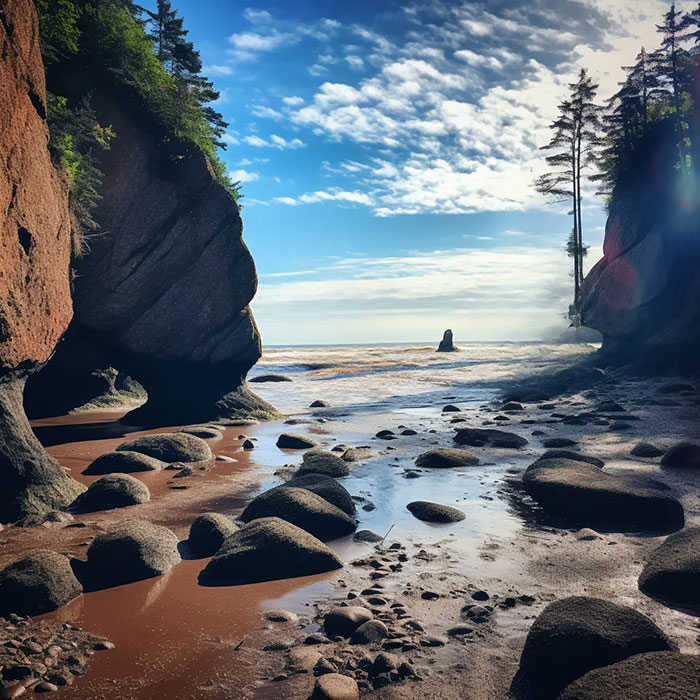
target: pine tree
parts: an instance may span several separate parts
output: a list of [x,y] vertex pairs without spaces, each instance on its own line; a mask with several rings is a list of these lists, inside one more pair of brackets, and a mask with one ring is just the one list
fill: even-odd
[[677,10],[674,3],[664,17],[663,23],[657,26],[657,31],[663,36],[661,46],[656,55],[655,72],[660,84],[665,84],[669,92],[671,106],[673,110],[674,127],[678,143],[680,168],[683,173],[686,169],[686,150],[684,142],[685,138],[684,133],[685,129],[683,109],[683,93],[689,91],[692,73],[692,60],[689,53],[683,48],[682,43],[687,37],[693,21],[690,15],[684,15]]
[[566,249],[573,259],[574,299],[570,316],[575,327],[581,324],[580,301],[580,291],[583,278],[583,259],[587,253],[582,236],[582,186],[587,173],[597,162],[595,149],[599,144],[599,134],[601,127],[600,108],[594,101],[598,87],[587,74],[586,69],[581,69],[577,82],[569,84],[570,98],[559,104],[559,117],[549,126],[554,133],[551,140],[543,149],[558,151],[545,158],[547,164],[555,169],[536,179],[535,186],[538,192],[556,197],[560,201],[571,198],[572,203],[573,227]]
[[193,43],[186,39],[188,32],[183,25],[183,20],[172,7],[170,0],[157,0],[156,12],[146,11],[152,23],[150,35],[153,37],[156,54],[165,67],[171,72],[202,109],[203,115],[211,128],[215,142],[218,147],[225,148],[226,144],[219,139],[228,126],[222,115],[208,104],[219,98],[219,93],[208,79],[201,75],[202,64],[199,52],[195,49]]

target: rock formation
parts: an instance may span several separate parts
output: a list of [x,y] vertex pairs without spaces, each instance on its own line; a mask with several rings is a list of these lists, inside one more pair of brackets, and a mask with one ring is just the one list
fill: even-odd
[[[248,305],[256,290],[257,280],[253,260],[242,239],[242,222],[236,202],[214,175],[204,154],[190,143],[167,137],[148,117],[137,96],[124,87],[96,81],[62,64],[62,74],[51,79],[58,84],[59,94],[71,95],[71,90],[90,91],[99,123],[111,125],[116,135],[100,164],[105,176],[100,191],[102,198],[94,216],[102,232],[91,241],[89,253],[76,262],[73,323],[43,377],[39,374],[34,382],[72,394],[82,391],[96,368],[114,367],[137,380],[149,392],[146,404],[126,415],[127,423],[148,426],[202,422],[240,414],[265,416],[274,410],[245,387],[244,378],[261,353],[259,333]],[[33,395],[45,393],[35,386]]]
[[70,239],[71,233],[67,192],[52,164],[49,154],[44,69],[39,49],[36,13],[31,0],[5,0],[0,7],[0,194],[0,471],[2,481],[0,496],[0,522],[14,521],[27,514],[35,514],[67,506],[84,488],[66,474],[54,459],[45,452],[31,430],[22,405],[23,389],[27,376],[46,362],[71,319],[71,304],[69,282]]
[[452,352],[457,350],[453,343],[453,335],[452,330],[448,329],[444,333],[443,337],[439,344],[437,351],[440,352]]
[[600,331],[604,337],[603,350],[612,357],[618,356],[622,362],[639,359],[662,362],[665,367],[677,363],[679,367],[695,358],[700,347],[700,308],[697,303],[700,292],[700,197],[680,187],[673,165],[678,156],[672,133],[662,124],[639,149],[638,164],[616,184],[610,205],[603,250],[604,256],[585,278],[582,290],[582,311],[584,324]]

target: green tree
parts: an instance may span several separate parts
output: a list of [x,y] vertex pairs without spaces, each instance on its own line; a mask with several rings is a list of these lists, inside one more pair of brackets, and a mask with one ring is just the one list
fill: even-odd
[[596,149],[599,145],[599,133],[601,129],[600,108],[595,102],[598,85],[593,82],[585,69],[581,69],[577,82],[569,84],[570,96],[559,105],[559,117],[550,125],[553,135],[550,142],[542,149],[556,151],[544,159],[552,169],[535,180],[535,187],[538,192],[554,197],[560,201],[570,199],[572,203],[573,227],[566,247],[573,260],[574,298],[569,314],[574,326],[581,324],[580,290],[583,279],[583,261],[588,249],[583,243],[582,220],[582,189],[585,180],[597,164]]

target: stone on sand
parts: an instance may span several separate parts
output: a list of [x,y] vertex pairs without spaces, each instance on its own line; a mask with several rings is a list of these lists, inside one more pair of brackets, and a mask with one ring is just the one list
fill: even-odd
[[549,449],[539,458],[540,460],[556,458],[562,458],[571,460],[584,462],[602,469],[606,463],[602,459],[572,451],[561,449]]
[[89,548],[87,554],[87,561],[83,568],[86,588],[94,589],[105,588],[146,579],[164,574],[180,561],[177,536],[168,528],[145,521],[137,520],[118,524],[95,538]]
[[350,474],[350,469],[347,462],[331,452],[315,448],[304,453],[302,464],[296,474],[302,475],[310,473],[323,474],[336,478],[341,478]]
[[309,407],[312,408],[326,408],[331,406],[328,402],[321,400],[316,400],[311,403]]
[[514,433],[493,429],[467,428],[463,428],[457,430],[453,440],[459,444],[474,446],[488,446],[500,448],[517,449],[527,446],[528,440]]
[[32,616],[56,610],[81,594],[83,590],[72,569],[68,557],[56,552],[47,550],[33,550],[12,562],[0,570],[0,616],[5,617],[12,613],[24,616]]
[[640,442],[631,450],[630,455],[643,458],[653,458],[658,457],[664,454],[664,450],[655,446],[647,442]]
[[380,641],[389,637],[389,631],[385,624],[379,620],[370,620],[360,625],[354,632],[350,639],[350,644],[357,644],[361,645],[368,644]]
[[312,696],[312,700],[359,700],[359,689],[356,681],[351,677],[337,673],[326,673],[317,678]]
[[79,495],[69,507],[70,511],[76,513],[84,513],[115,509],[144,503],[150,501],[150,493],[147,487],[138,479],[128,474],[108,474],[97,479],[89,485],[86,491]]
[[154,471],[162,469],[165,463],[159,460],[141,453],[133,451],[124,450],[108,452],[97,457],[82,473],[86,475],[102,475],[116,473],[129,473],[149,471]]
[[308,438],[294,434],[284,433],[278,437],[276,444],[278,448],[287,449],[307,449],[315,447],[316,443],[312,440]]
[[209,446],[202,438],[182,432],[146,435],[127,441],[117,446],[116,451],[135,451],[165,462],[197,462],[212,459],[213,455]]
[[339,606],[330,610],[324,617],[324,628],[327,635],[332,638],[336,636],[349,637],[363,624],[373,619],[373,615],[371,611],[366,608],[359,606]]
[[223,545],[199,575],[199,583],[203,585],[239,585],[322,573],[343,567],[343,563],[336,554],[318,539],[300,528],[278,517],[269,517],[253,520],[226,539]]
[[285,375],[273,374],[264,374],[249,378],[248,378],[247,382],[258,383],[290,382],[293,380]]
[[552,438],[544,439],[542,443],[544,447],[549,448],[563,448],[570,447],[576,445],[576,441],[569,438],[556,437]]
[[692,443],[685,442],[674,446],[665,452],[661,460],[663,466],[681,469],[700,469],[700,446]]
[[315,493],[305,488],[285,486],[278,486],[262,493],[251,501],[240,516],[241,521],[246,523],[259,518],[279,517],[324,541],[332,540],[353,533],[357,526],[356,521],[345,512]]
[[605,473],[598,467],[581,461],[563,458],[538,459],[528,467],[523,477],[523,484],[528,494],[546,510],[579,525],[594,527],[599,526],[622,530],[653,530],[674,531],[684,526],[684,513],[680,502],[660,489],[640,485],[631,478],[625,478]]
[[638,581],[640,590],[647,595],[657,598],[674,606],[700,613],[700,527],[692,526],[672,534],[652,552],[643,569]]
[[382,536],[370,530],[361,530],[353,533],[353,540],[359,542],[376,543],[381,542],[383,538]]
[[445,448],[439,449],[435,448],[427,451],[418,456],[416,460],[416,466],[420,468],[447,468],[465,466],[474,466],[479,464],[479,460],[469,452],[465,450],[454,448]]
[[592,669],[616,663],[633,655],[646,652],[674,650],[674,646],[659,628],[650,619],[633,609],[596,598],[578,596],[559,600],[550,604],[536,619],[527,636],[521,657],[519,670],[511,687],[515,697],[542,700],[555,700],[563,688]]
[[350,447],[344,451],[341,458],[347,462],[356,462],[374,457],[374,453],[372,449],[368,447]]
[[410,503],[405,507],[417,518],[426,522],[441,523],[453,523],[465,519],[466,515],[459,509],[449,506],[426,501],[415,501]]
[[324,474],[316,473],[307,473],[309,474],[297,475],[288,481],[283,485],[293,487],[304,488],[316,494],[352,517],[355,513],[356,509],[355,504],[349,492],[335,479]]
[[202,557],[211,556],[217,552],[226,538],[238,530],[238,525],[223,514],[208,512],[199,515],[192,522],[187,543],[191,551],[194,555]]
[[618,663],[590,671],[567,687],[559,697],[559,700],[695,700],[700,696],[700,655],[682,654],[670,651],[660,651],[634,655]]
[[219,440],[223,439],[223,433],[217,428],[210,426],[190,426],[192,427],[187,427],[180,430],[181,433],[193,435],[204,439]]

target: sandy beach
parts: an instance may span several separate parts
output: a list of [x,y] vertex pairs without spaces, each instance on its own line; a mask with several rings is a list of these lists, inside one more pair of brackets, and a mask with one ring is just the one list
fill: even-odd
[[[368,446],[370,457],[350,464],[350,475],[340,480],[356,500],[358,530],[370,530],[383,538],[378,545],[345,537],[329,543],[347,565],[329,574],[240,586],[201,587],[196,580],[208,559],[185,559],[164,576],[86,594],[44,618],[69,622],[113,641],[115,649],[93,656],[86,675],[62,691],[63,697],[147,700],[170,693],[189,698],[307,698],[314,685],[313,669],[323,657],[337,670],[356,670],[365,655],[388,649],[412,668],[411,676],[383,688],[364,687],[369,697],[506,698],[529,627],[548,602],[573,595],[587,595],[626,605],[646,614],[686,653],[698,649],[698,618],[670,608],[638,592],[637,578],[649,553],[663,540],[663,533],[579,532],[580,527],[546,514],[522,489],[522,473],[544,450],[545,439],[569,438],[573,450],[605,460],[605,472],[661,481],[682,501],[687,525],[698,522],[700,507],[694,473],[659,467],[658,459],[632,458],[631,449],[642,440],[664,449],[695,434],[700,411],[697,393],[659,394],[668,380],[625,377],[613,371],[593,389],[524,405],[524,410],[503,412],[501,396],[515,365],[496,361],[509,350],[500,347],[482,349],[482,357],[452,354],[448,369],[432,349],[413,349],[409,364],[392,348],[377,349],[372,363],[364,350],[345,349],[345,360],[314,350],[306,368],[298,369],[300,350],[272,351],[256,373],[279,372],[293,381],[255,383],[259,394],[288,414],[284,420],[261,424],[222,426],[224,439],[210,444],[218,460],[195,465],[193,477],[174,481],[169,470],[137,474],[151,491],[150,503],[73,517],[72,522],[3,530],[1,566],[29,548],[49,548],[81,559],[93,537],[115,523],[140,517],[169,527],[183,540],[195,515],[212,510],[236,517],[255,495],[289,478],[303,457],[301,450],[281,450],[274,445],[282,431],[307,436],[323,448]],[[95,457],[116,447],[127,433],[117,421],[124,409],[35,421],[34,429],[65,469],[85,484],[95,479],[80,474]],[[468,447],[481,464],[447,469],[416,468],[416,457],[430,448],[454,447],[455,429],[487,424],[528,439],[524,449]],[[308,638],[322,630],[323,615],[340,602],[366,606],[390,628],[390,639],[360,646],[341,641],[310,645]],[[574,345],[568,349],[522,348],[517,372],[529,374],[547,364],[557,368],[560,356],[586,355],[592,348]],[[404,506],[418,499],[454,506],[467,515],[460,523],[434,524],[416,519]],[[614,400],[624,411],[592,418],[597,406]],[[286,622],[266,620],[264,610],[288,610]],[[325,399],[330,407],[308,409],[313,399]],[[375,437],[380,430],[393,431],[390,440]],[[252,451],[241,448],[246,437],[256,444]],[[442,412],[447,403],[460,411]],[[483,368],[466,370],[465,362]]]

